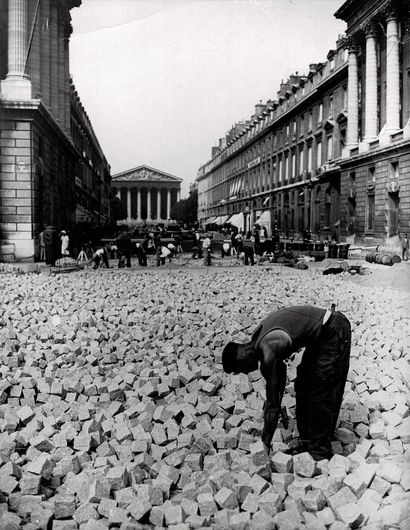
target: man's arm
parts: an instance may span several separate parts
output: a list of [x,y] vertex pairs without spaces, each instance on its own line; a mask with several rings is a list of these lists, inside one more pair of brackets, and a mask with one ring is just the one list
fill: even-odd
[[266,398],[264,410],[264,427],[262,435],[262,440],[268,450],[276,429],[281,409],[281,403],[286,383],[286,366],[282,359],[282,355],[291,342],[290,337],[285,333],[281,331],[274,331],[263,338],[259,346],[262,351],[261,362],[261,372],[266,381]]

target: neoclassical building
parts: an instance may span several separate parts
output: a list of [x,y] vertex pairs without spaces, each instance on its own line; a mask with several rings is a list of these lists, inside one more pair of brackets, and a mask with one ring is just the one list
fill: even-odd
[[70,9],[80,6],[82,0],[1,0],[0,7],[0,261],[34,260],[39,256],[38,236],[45,225],[53,225],[57,230],[66,229],[73,234],[78,223],[103,224],[109,220],[110,169],[87,114],[74,87],[69,71],[69,42],[72,31]]
[[248,119],[237,123],[212,149],[212,158],[199,169],[197,178],[200,221],[202,225],[229,222],[243,230],[249,230],[255,222],[266,226],[269,232],[275,224],[283,234],[298,238],[305,230],[311,231],[314,237],[325,237],[334,233],[339,239],[372,244],[384,242],[410,230],[410,0],[347,0],[334,15],[347,22],[346,34],[339,37],[323,62],[310,64],[306,74],[295,73],[281,86],[275,98],[256,105],[254,114]]
[[182,179],[172,175],[150,167],[145,165],[142,165],[112,176],[112,185],[114,194],[123,202],[127,212],[126,224],[162,223],[169,220],[172,207],[180,200],[180,190]]

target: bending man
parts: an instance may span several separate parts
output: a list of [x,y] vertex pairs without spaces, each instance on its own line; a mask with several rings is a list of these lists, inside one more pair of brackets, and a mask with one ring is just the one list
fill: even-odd
[[268,454],[281,410],[281,402],[286,383],[286,366],[284,361],[294,352],[301,348],[306,348],[297,370],[297,377],[295,382],[296,404],[296,417],[300,444],[297,452],[307,451],[318,461],[332,456],[331,444],[341,404],[349,366],[351,339],[350,321],[341,313],[305,305],[285,308],[272,313],[255,329],[250,342],[243,344],[229,343],[225,346],[222,359],[225,373],[249,373],[257,369],[259,361],[262,375],[266,381],[266,400],[264,410],[264,424],[262,439]]

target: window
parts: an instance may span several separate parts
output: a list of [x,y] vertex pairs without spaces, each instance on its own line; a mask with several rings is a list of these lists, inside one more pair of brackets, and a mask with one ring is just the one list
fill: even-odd
[[371,186],[375,184],[376,180],[376,177],[375,168],[373,165],[372,167],[368,167],[367,176],[367,184]]
[[302,114],[299,119],[299,135],[300,137],[303,136],[304,132],[304,115]]
[[311,110],[309,111],[308,122],[308,132],[310,132],[312,131],[313,115],[313,111]]
[[321,103],[319,104],[318,113],[318,126],[322,124],[323,116],[323,104]]
[[296,157],[295,153],[292,153],[292,165],[291,169],[292,173],[292,178],[295,178],[296,176]]
[[329,117],[333,117],[334,107],[334,98],[332,93],[330,96],[329,94]]
[[317,143],[317,168],[319,168],[322,164],[322,143],[321,141]]
[[278,182],[281,182],[282,180],[282,158],[280,158],[278,162]]
[[286,136],[289,137],[290,130],[290,126],[291,125],[287,124],[286,129]]
[[375,195],[373,194],[369,194],[367,195],[366,206],[366,231],[370,232],[374,232],[375,210]]
[[395,161],[390,163],[389,171],[389,175],[391,180],[395,180],[399,178],[399,165],[397,161]]
[[347,85],[345,85],[342,87],[343,93],[343,109],[346,110],[347,108]]
[[289,157],[287,154],[285,157],[285,174],[284,176],[285,180],[288,179],[289,169]]
[[309,146],[308,149],[308,171],[310,172],[312,169],[312,146]]
[[299,153],[299,174],[301,175],[303,174],[304,162],[303,157],[304,159],[304,152],[302,149]]
[[330,135],[327,139],[327,158],[328,160],[332,160],[333,156],[333,137],[331,136]]

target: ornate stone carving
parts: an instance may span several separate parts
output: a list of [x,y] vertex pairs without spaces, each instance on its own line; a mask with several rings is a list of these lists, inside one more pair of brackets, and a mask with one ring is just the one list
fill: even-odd
[[142,182],[151,182],[178,183],[182,180],[167,174],[152,170],[146,167],[142,167],[130,171],[120,175],[114,177],[113,182],[135,181]]

